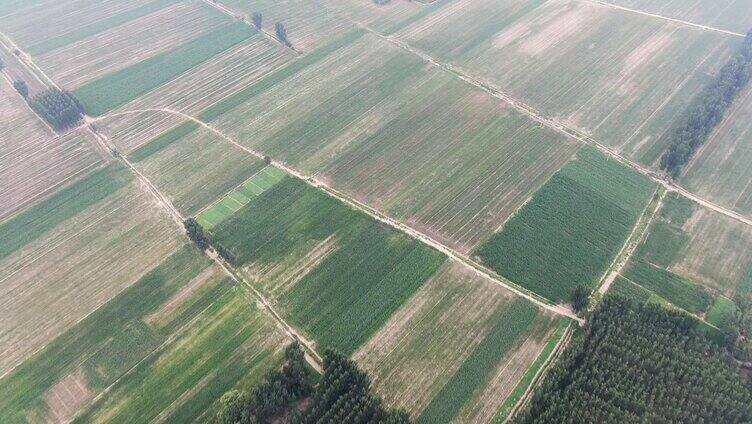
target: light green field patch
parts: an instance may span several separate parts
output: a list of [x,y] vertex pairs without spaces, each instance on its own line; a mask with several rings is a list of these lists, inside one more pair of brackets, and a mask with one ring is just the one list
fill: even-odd
[[205,210],[199,213],[196,219],[205,229],[210,229],[223,221],[249,203],[258,196],[281,181],[286,174],[283,170],[271,166],[267,166],[259,171]]

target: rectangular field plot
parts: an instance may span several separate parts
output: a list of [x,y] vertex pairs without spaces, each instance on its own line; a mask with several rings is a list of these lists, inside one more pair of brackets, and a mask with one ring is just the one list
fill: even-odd
[[19,209],[51,194],[55,189],[73,182],[102,164],[102,159],[94,142],[83,131],[73,131],[61,136],[56,135],[49,129],[28,109],[23,100],[4,79],[0,79],[0,148],[0,206],[0,222],[6,217]]
[[275,25],[278,21],[284,25],[288,38],[294,49],[304,53],[309,52],[353,28],[351,23],[328,12],[318,1],[304,0],[218,0],[218,3],[223,4],[250,22],[252,13],[260,13],[262,17],[262,29],[271,37],[275,37]]
[[32,55],[37,56],[124,24],[178,2],[180,0],[134,0],[126,2],[119,0],[85,0],[83,1],[48,1],[26,2],[28,7],[19,7],[10,14],[0,17],[0,26],[20,47]]
[[354,33],[337,46],[329,45],[283,67],[251,86],[202,112],[201,116],[243,143],[310,173],[370,205],[401,219],[459,250],[467,252],[480,240],[490,234],[575,152],[576,147],[562,136],[541,127],[482,92],[448,74],[426,64],[418,58],[374,36]]
[[647,164],[653,164],[665,147],[666,141],[663,135],[697,92],[740,42],[740,37],[704,31],[659,19],[607,7],[586,0],[504,0],[499,6],[495,0],[476,1],[464,0],[443,8],[397,33],[400,38],[442,60],[458,64],[468,73],[487,79],[502,90],[536,108],[543,114],[581,129],[607,144]]
[[243,23],[234,22],[217,28],[171,50],[102,77],[77,88],[75,94],[81,102],[88,114],[95,116],[101,115],[167,82],[216,55],[251,37],[256,32]]
[[752,289],[752,230],[746,225],[697,204],[672,192],[667,198],[658,216],[648,229],[647,237],[637,250],[632,262],[623,273],[625,277],[676,306],[701,316],[707,312],[708,318],[713,314],[715,322],[721,322],[720,312],[710,312],[722,307],[723,299],[733,299],[735,295],[749,293]]
[[184,247],[170,256],[136,282],[59,336],[0,381],[0,390],[9,395],[0,400],[0,419],[4,422],[14,422],[24,415],[36,422],[68,422],[83,411],[104,390],[184,328],[231,287],[224,274],[194,248]]
[[196,219],[205,229],[209,230],[220,223],[267,190],[271,188],[278,183],[286,176],[285,172],[272,166],[267,166],[242,183],[218,201],[199,213]]
[[357,134],[344,150],[321,173],[332,185],[385,212],[404,221],[434,238],[464,253],[468,253],[483,239],[490,235],[575,153],[577,146],[559,134],[544,128],[485,94],[445,73],[433,71],[424,73],[423,81],[403,91],[397,98],[399,106],[386,116],[384,110],[373,113],[381,121],[363,134]]
[[280,365],[283,348],[289,341],[266,312],[257,306],[254,299],[240,286],[227,290],[212,303],[202,310],[173,338],[120,379],[106,395],[93,404],[76,422],[109,423],[163,422],[180,423],[209,420],[216,413],[213,406],[223,393],[232,388],[249,388],[258,383],[265,372]]
[[209,232],[211,240],[229,250],[237,266],[277,303],[283,314],[314,338],[321,347],[336,349],[349,355],[373,334],[405,300],[411,296],[436,270],[445,259],[444,255],[349,208],[335,199],[299,180],[287,177],[238,211]]
[[484,280],[457,263],[447,262],[420,288],[416,291],[368,341],[355,352],[354,357],[369,373],[377,391],[390,406],[405,408],[417,422],[489,422],[499,407],[541,352],[552,329],[553,319],[494,283]]
[[[88,83],[150,59],[161,56],[214,30],[232,22],[229,17],[214,9],[200,0],[188,0],[166,5],[140,17],[37,56],[33,59],[60,85],[70,90],[74,90]],[[144,78],[150,80],[161,74],[161,71]]]
[[[196,116],[213,104],[242,90],[273,70],[284,65],[294,57],[293,53],[260,35],[256,34],[182,74],[174,79],[111,111],[116,116],[96,122],[98,126],[113,138],[120,148],[129,151],[177,125],[182,117],[159,109],[168,109]],[[151,110],[143,113],[128,113],[137,110]]]
[[696,153],[684,170],[681,181],[687,188],[727,207],[747,215],[752,214],[752,169],[749,165],[752,158],[752,120],[748,119],[752,111],[752,83],[740,94],[726,113],[724,120],[719,124],[706,142]]
[[[187,123],[194,130],[185,132],[174,130],[155,139],[136,150],[130,156],[135,166],[145,175],[170,199],[176,208],[188,215],[192,215],[200,211],[239,185],[264,167],[263,161],[233,145],[209,130],[194,124]],[[178,134],[172,137],[173,132]]]
[[484,264],[503,276],[553,301],[565,301],[573,288],[580,284],[592,287],[598,282],[623,245],[646,205],[654,187],[647,178],[604,156],[590,147],[581,149],[574,161],[569,163],[546,183],[521,210],[508,221],[500,232],[495,234],[475,251]]
[[180,233],[168,216],[156,203],[150,195],[143,192],[127,170],[111,165],[88,176],[8,220],[0,224],[0,332],[0,375],[42,347],[132,284],[182,244]]
[[744,34],[752,28],[752,9],[746,0],[696,0],[692,1],[680,0],[608,0],[607,2],[620,6],[649,13],[660,15],[675,19],[685,20],[690,22],[719,28]]

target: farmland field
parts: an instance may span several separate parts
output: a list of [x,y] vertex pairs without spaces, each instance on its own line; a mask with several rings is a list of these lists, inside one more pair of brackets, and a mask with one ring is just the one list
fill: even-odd
[[212,405],[223,392],[233,387],[246,387],[256,383],[262,374],[278,364],[286,339],[269,315],[257,308],[253,298],[243,289],[234,285],[210,260],[191,247],[186,246],[177,250],[139,280],[62,334],[0,381],[0,390],[11,395],[0,400],[0,418],[4,422],[17,422],[23,415],[35,421],[67,422],[78,417],[74,422],[145,422],[149,417],[175,423],[191,421],[212,412]]
[[[296,179],[287,177],[210,231],[211,238],[229,250],[235,258],[233,262],[251,274],[262,272],[256,279],[262,290],[269,293],[290,320],[315,338],[319,345],[349,354],[368,339],[389,317],[404,302],[432,275],[445,259],[444,255],[349,208],[338,201]],[[294,271],[281,276],[270,275],[279,261],[291,261],[291,257],[299,260],[288,264]],[[328,244],[319,258],[310,258],[307,253]]]
[[[112,111],[116,114],[136,110],[167,108],[195,116],[211,105],[242,90],[266,74],[290,61],[293,56],[289,51],[257,34],[184,73],[174,79]],[[154,111],[117,116],[100,121],[98,125],[123,149],[128,151],[174,127],[181,118],[169,113]]]
[[698,150],[693,159],[686,167],[681,178],[682,183],[688,188],[728,207],[746,215],[752,214],[752,169],[749,165],[752,152],[750,145],[752,138],[752,124],[747,118],[752,111],[752,85],[749,85],[737,98],[726,114],[724,119],[715,130],[705,144]]
[[553,301],[568,299],[570,291],[579,284],[594,287],[622,246],[649,200],[653,185],[645,177],[602,155],[594,149],[582,148],[575,159],[551,178],[518,213],[507,222],[499,233],[495,234],[476,250],[475,254],[488,266],[501,275]]
[[113,74],[117,75],[122,70],[167,54],[178,47],[183,46],[231,22],[229,18],[210,7],[200,0],[189,0],[172,4],[136,19],[43,54],[35,58],[36,62],[60,85],[72,90]]
[[368,204],[407,222],[461,251],[469,251],[478,241],[492,232],[575,152],[576,146],[560,135],[544,129],[485,94],[426,64],[400,49],[373,36],[356,34],[338,49],[303,68],[296,61],[271,74],[237,96],[240,100],[229,98],[210,108],[201,115],[240,142],[310,173]]
[[171,50],[107,75],[78,87],[74,92],[89,115],[99,116],[167,82],[193,67],[247,39],[255,33],[248,25],[235,22],[221,26]]
[[[193,215],[239,185],[264,167],[263,161],[239,149],[207,129],[200,127],[165,141],[161,136],[149,142],[132,153],[131,159],[139,170],[145,175],[170,199],[174,206],[187,215]],[[155,144],[160,145],[149,150]]]
[[[658,216],[649,227],[646,237],[622,275],[649,293],[657,295],[678,307],[701,315],[707,312],[707,319],[722,328],[726,328],[723,311],[728,309],[727,305],[735,295],[749,293],[752,288],[752,231],[744,224],[701,206],[672,192],[667,198]],[[638,300],[643,300],[644,294],[640,294]]]
[[544,2],[539,0],[509,0],[501,2],[487,0],[454,2],[397,33],[400,38],[444,61],[455,63],[471,74],[482,77],[549,116],[583,130],[605,143],[647,164],[652,164],[664,149],[666,141],[662,136],[708,78],[707,73],[716,71],[740,41],[739,37],[701,31],[650,17],[608,8],[586,0],[557,0]]
[[[488,421],[540,352],[551,329],[552,322],[550,317],[540,312],[536,313],[526,304],[502,288],[482,279],[455,262],[446,262],[420,289],[403,304],[369,341],[360,347],[353,356],[371,375],[378,392],[390,405],[406,408],[412,417],[435,414],[446,420],[456,415],[463,422]],[[486,343],[501,342],[497,351],[487,350]],[[459,381],[467,385],[467,392],[456,391]],[[452,405],[448,411],[440,411],[439,405],[445,402]],[[502,333],[500,325],[508,326]]]
[[217,225],[267,190],[271,188],[282,180],[286,176],[285,172],[272,166],[266,166],[227,194],[222,198],[199,213],[196,219],[205,229],[210,229]]
[[142,192],[127,170],[111,165],[84,178],[23,212],[0,224],[0,270],[0,296],[3,300],[0,310],[0,344],[3,354],[0,360],[0,374],[4,373],[132,284],[182,244],[173,223],[148,194]]
[[218,0],[218,2],[228,7],[249,21],[252,13],[256,12],[262,15],[262,29],[274,37],[275,31],[274,25],[278,22],[283,24],[292,46],[298,51],[307,52],[311,51],[352,28],[351,24],[345,20],[339,19],[328,12],[317,1],[281,0]]
[[745,33],[752,27],[752,11],[745,0],[700,0],[696,1],[676,0],[608,0],[609,3],[650,13],[659,14],[671,18],[684,20],[699,24],[711,26],[730,31]]
[[4,79],[0,80],[0,145],[0,222],[15,211],[50,194],[57,188],[71,183],[101,165],[103,161],[99,154],[94,141],[81,131],[75,131],[58,137],[42,123],[24,104],[22,99]]

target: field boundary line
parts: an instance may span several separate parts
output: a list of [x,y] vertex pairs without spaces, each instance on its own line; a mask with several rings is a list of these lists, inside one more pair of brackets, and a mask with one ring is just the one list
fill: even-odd
[[502,423],[503,424],[510,422],[519,411],[524,408],[529,401],[541,382],[545,379],[546,374],[550,371],[551,366],[557,361],[571,340],[574,332],[571,323],[567,327],[566,331],[557,345],[533,378],[532,382],[527,388],[523,395],[511,410],[505,419]]
[[[617,255],[602,277],[597,290],[601,295],[605,295],[615,279],[622,271],[644,239],[650,226],[659,210],[662,208],[664,200],[667,194],[667,190],[663,186],[658,186],[651,197],[651,199],[645,207],[627,239]],[[652,206],[652,211],[648,213]]]
[[585,0],[585,1],[605,7],[628,12],[671,22],[699,29],[711,32],[716,32],[728,35],[740,37],[744,37],[747,35],[744,34],[711,26],[688,21],[676,18],[673,18],[658,14],[652,13],[637,9],[630,8],[599,0]]
[[[34,63],[31,56],[23,50],[7,35],[0,31],[0,44],[7,48],[5,45],[5,41],[12,47],[11,54],[17,57],[21,63],[29,68],[29,69],[42,84],[47,85],[51,85],[59,90],[60,88],[45,72]],[[17,55],[13,53],[16,49],[21,54]],[[42,76],[47,82],[42,81],[38,76]]]
[[[576,315],[571,309],[562,305],[554,305],[542,297],[521,287],[503,278],[470,258],[458,252],[415,229],[401,222],[389,217],[381,212],[331,187],[314,176],[305,175],[291,168],[283,162],[271,159],[271,165],[281,169],[313,187],[323,191],[330,196],[365,214],[378,221],[383,223],[424,243],[445,254],[452,259],[458,261],[481,276],[527,299],[542,308],[577,321],[582,324],[584,320]],[[185,113],[165,108],[156,108],[154,109],[141,109],[116,113],[92,119],[93,122],[125,115],[153,112],[171,113],[192,121],[213,132],[228,142],[252,155],[264,160],[264,154],[240,144],[216,128],[201,120]]]

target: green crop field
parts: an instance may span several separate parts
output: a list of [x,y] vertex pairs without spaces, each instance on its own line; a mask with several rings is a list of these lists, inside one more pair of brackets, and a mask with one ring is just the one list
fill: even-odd
[[273,166],[266,166],[216,202],[199,213],[196,219],[205,229],[209,230],[223,221],[266,191],[281,181],[287,174],[283,171]]
[[287,340],[267,314],[259,309],[243,288],[235,287],[221,295],[217,300],[199,313],[179,335],[166,346],[140,363],[113,386],[108,394],[96,402],[74,422],[97,422],[120,423],[147,422],[157,418],[172,423],[181,423],[204,419],[212,413],[212,405],[226,391],[234,387],[247,387],[258,382],[263,373],[279,364],[283,348]]
[[[177,251],[149,273],[80,322],[50,342],[45,348],[28,359],[0,382],[0,390],[7,394],[0,402],[0,421],[15,422],[20,417],[26,415],[43,422],[45,418],[55,421],[69,419],[80,412],[91,400],[152,352],[189,321],[228,290],[229,285],[218,271],[210,266],[210,261],[191,248],[187,247]],[[178,303],[171,299],[179,299],[187,294],[192,295]],[[198,289],[191,288],[193,280],[199,283]],[[161,321],[148,319],[162,315]]]
[[646,178],[603,156],[594,149],[586,148],[578,153],[577,158],[552,177],[517,214],[508,221],[500,232],[495,234],[476,250],[475,254],[488,266],[501,275],[553,301],[567,300],[571,290],[579,284],[594,288],[624,243],[649,199],[653,186]]
[[99,116],[171,80],[180,74],[196,66],[240,42],[244,41],[256,33],[248,25],[236,22],[221,26],[171,50],[90,82],[78,88],[74,92],[89,115]]
[[636,260],[631,263],[623,273],[626,278],[653,292],[675,305],[690,312],[701,314],[707,310],[712,300],[711,295],[701,286],[693,284],[683,279],[676,275],[650,264]]
[[[443,255],[350,209],[334,199],[298,180],[289,177],[265,192],[210,231],[211,238],[231,252],[238,266],[267,264],[286,259],[290,254],[301,255],[333,236],[337,246],[290,278],[278,282],[285,290],[275,299],[291,320],[313,336],[323,346],[350,353],[371,336],[407,298],[429,278],[445,259]],[[273,286],[261,279],[262,289],[273,293],[280,286]]]

